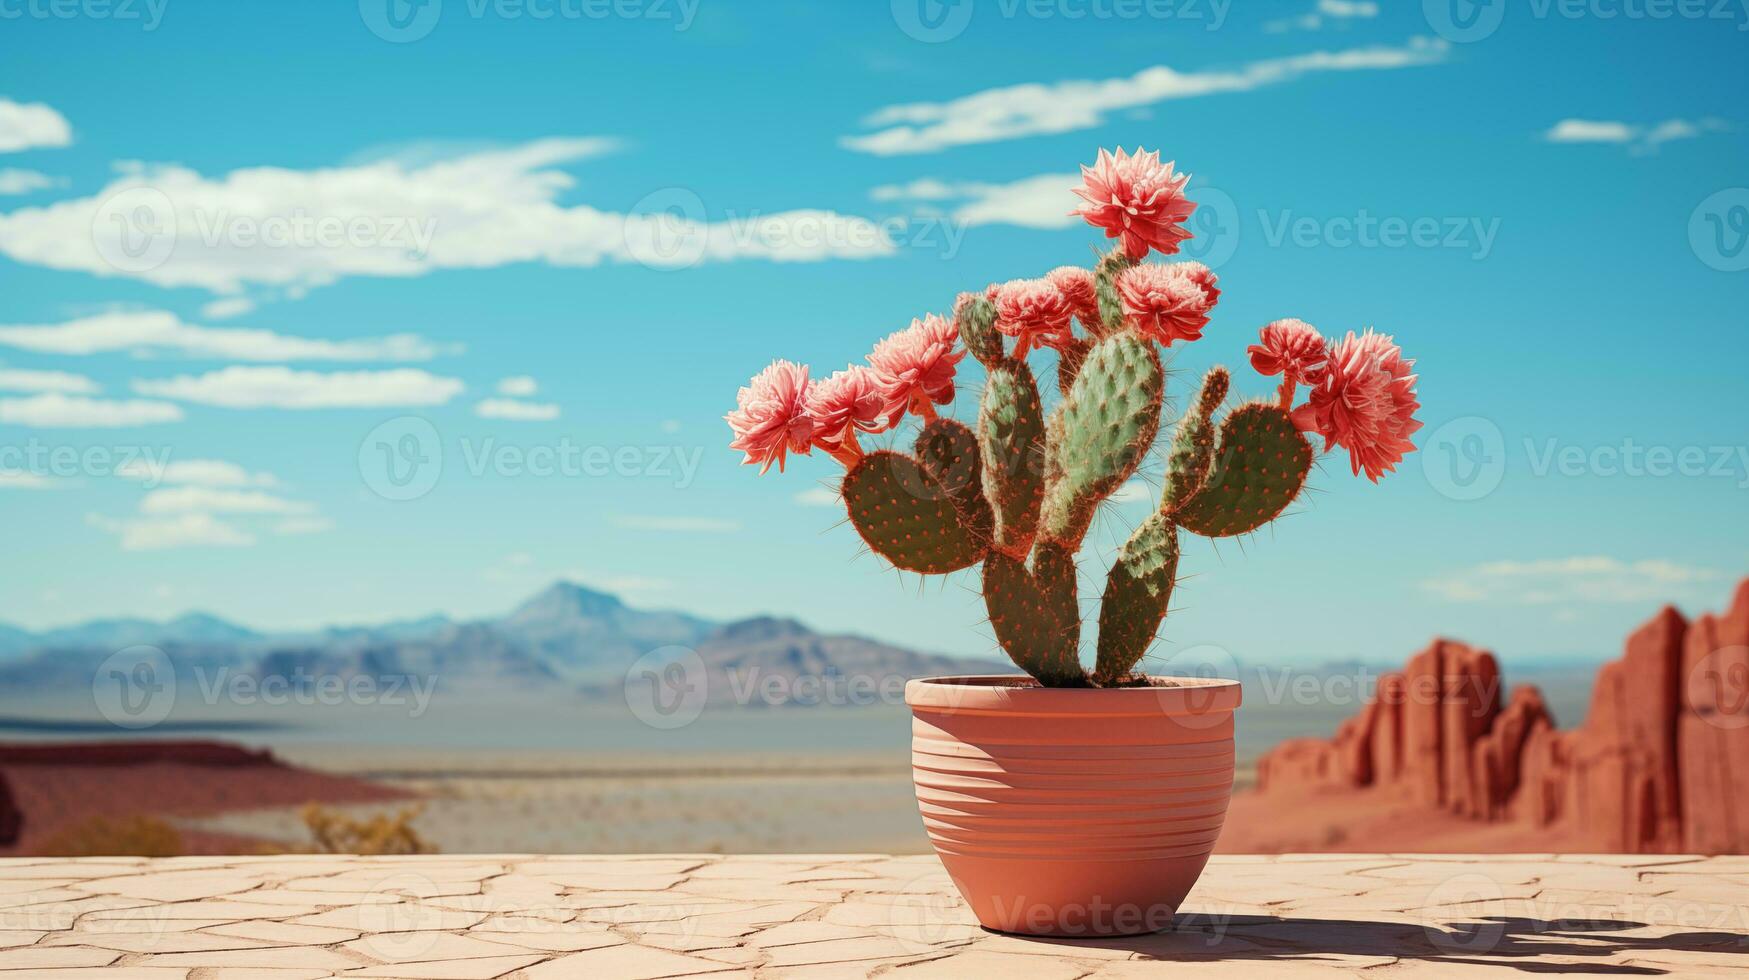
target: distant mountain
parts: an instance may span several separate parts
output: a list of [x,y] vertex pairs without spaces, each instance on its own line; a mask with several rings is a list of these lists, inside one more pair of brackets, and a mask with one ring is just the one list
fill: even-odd
[[312,677],[406,677],[435,678],[439,693],[478,693],[481,689],[524,690],[549,688],[559,678],[554,671],[513,641],[487,626],[448,624],[427,638],[369,644],[273,650],[259,659],[252,672],[260,678],[278,677],[299,684]]
[[765,683],[794,696],[797,678],[817,678],[831,683],[886,684],[929,674],[1004,671],[1003,665],[911,651],[858,636],[818,634],[797,621],[763,616],[724,625],[678,611],[636,609],[610,594],[559,581],[501,617],[460,623],[440,615],[380,624],[337,627],[299,633],[265,634],[204,613],[190,613],[162,623],[141,619],[105,619],[35,634],[0,625],[0,692],[88,691],[105,657],[130,646],[149,645],[163,649],[184,685],[219,667],[254,676],[307,683],[309,678],[398,676],[436,679],[439,695],[464,696],[481,692],[575,692],[622,697],[625,675],[644,654],[670,647],[694,653],[711,678],[713,697]]
[[47,631],[32,636],[25,648],[104,648],[112,651],[135,645],[198,645],[239,644],[260,638],[261,634],[213,616],[200,613],[189,613],[164,623],[137,618],[104,619]]
[[676,612],[635,610],[611,595],[566,582],[559,582],[533,597],[505,617],[488,623],[495,631],[521,642],[529,652],[561,673],[578,676],[622,671],[640,655],[666,645],[695,646],[714,628],[713,622]]
[[[820,635],[796,620],[773,617],[757,617],[724,625],[704,638],[695,649],[709,700],[753,706],[864,705],[898,698],[904,679],[949,674],[1012,673],[1013,667],[992,661],[916,652],[855,635]],[[619,696],[625,681],[617,678],[613,684],[583,688],[586,694]]]
[[0,659],[11,657],[32,647],[35,643],[35,638],[33,634],[19,628],[5,624],[0,624]]

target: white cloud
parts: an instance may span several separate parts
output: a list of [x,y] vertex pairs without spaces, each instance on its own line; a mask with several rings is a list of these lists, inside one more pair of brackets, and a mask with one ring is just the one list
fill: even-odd
[[1322,15],[1339,18],[1376,18],[1380,12],[1378,4],[1369,0],[1319,0],[1315,9]]
[[475,407],[475,415],[482,418],[516,421],[549,421],[557,419],[560,415],[560,408],[557,404],[528,402],[511,399],[494,399],[481,400]]
[[209,513],[271,515],[310,515],[315,508],[307,502],[292,500],[258,490],[240,490],[188,485],[149,491],[140,502],[139,512],[146,515],[160,515],[190,513]]
[[527,397],[535,395],[538,390],[538,384],[535,378],[525,375],[504,378],[497,384],[497,391],[501,394],[512,397]]
[[1129,77],[1023,84],[991,89],[945,102],[910,103],[883,107],[863,121],[876,132],[840,139],[847,148],[878,155],[928,153],[955,146],[1082,130],[1101,124],[1109,113],[1165,101],[1252,90],[1291,81],[1313,73],[1396,69],[1441,62],[1449,47],[1444,41],[1416,38],[1403,47],[1380,46],[1317,52],[1252,62],[1227,70],[1182,72],[1163,65],[1147,68]]
[[1720,572],[1663,560],[1625,561],[1607,556],[1580,556],[1567,558],[1485,563],[1421,583],[1427,591],[1453,602],[1493,602],[1539,605],[1585,602],[1628,602],[1671,601],[1687,593],[1691,586],[1721,579]]
[[256,540],[251,534],[205,513],[188,513],[172,517],[117,520],[94,514],[87,515],[87,524],[100,530],[118,535],[120,548],[130,551],[158,550],[188,547],[237,547],[253,545]]
[[11,152],[40,147],[61,147],[69,145],[72,139],[71,126],[62,115],[50,106],[40,103],[22,104],[0,97],[0,153]]
[[1708,117],[1695,121],[1673,118],[1650,126],[1615,120],[1562,119],[1542,134],[1543,140],[1553,143],[1592,143],[1626,145],[1635,153],[1653,152],[1664,143],[1698,137],[1705,134],[1728,131],[1731,126],[1723,120]]
[[953,185],[934,178],[920,178],[905,184],[887,185],[878,186],[870,191],[870,197],[876,201],[931,200],[943,200],[964,196],[959,188],[966,185]]
[[233,296],[213,300],[203,305],[200,312],[202,316],[212,319],[226,319],[251,312],[257,308],[256,301],[242,296]]
[[0,391],[41,392],[58,392],[70,394],[94,394],[100,389],[95,381],[85,376],[67,372],[0,368]]
[[806,506],[831,507],[840,505],[841,497],[838,492],[824,487],[816,486],[796,493],[793,499],[799,504]]
[[1569,118],[1562,120],[1544,134],[1546,141],[1559,143],[1582,142],[1626,143],[1635,139],[1639,131],[1637,127],[1618,121],[1598,121]]
[[74,355],[127,352],[140,356],[161,352],[179,356],[249,361],[318,360],[347,361],[420,361],[459,350],[453,346],[440,346],[417,335],[404,333],[375,338],[332,340],[290,336],[263,329],[217,328],[186,323],[173,313],[162,311],[111,311],[54,325],[0,325],[0,345],[51,354]]
[[437,405],[447,403],[466,387],[459,379],[437,376],[418,369],[322,373],[275,366],[232,366],[198,375],[184,375],[163,379],[134,381],[131,386],[139,394],[231,408],[264,408],[305,409]]
[[1369,19],[1379,16],[1379,5],[1371,0],[1318,0],[1312,11],[1294,17],[1266,22],[1264,28],[1266,32],[1277,33],[1297,28],[1303,30],[1319,30],[1324,26],[1327,18],[1338,22],[1356,19]]
[[272,474],[263,472],[251,473],[240,465],[226,461],[207,459],[178,460],[159,465],[157,461],[141,458],[124,463],[116,469],[116,476],[140,481],[149,485],[184,485],[216,487],[276,486],[278,481]]
[[620,527],[635,530],[682,533],[696,532],[701,533],[732,533],[740,530],[742,526],[738,521],[709,517],[642,515],[630,515],[615,517],[613,523]]
[[322,517],[300,517],[281,521],[274,525],[274,533],[281,535],[303,535],[325,533],[332,530],[335,526],[332,520]]
[[1069,212],[1080,203],[1071,190],[1080,184],[1079,174],[1062,173],[1037,175],[1002,184],[975,182],[948,182],[931,178],[915,181],[910,184],[876,188],[873,194],[887,201],[961,202],[952,206],[951,218],[963,226],[1008,224],[1031,228],[1062,228],[1080,221]]
[[175,422],[184,418],[181,408],[165,402],[139,400],[107,400],[49,392],[28,398],[0,399],[0,422],[38,428],[111,428]]
[[0,196],[20,195],[63,186],[67,183],[66,179],[55,177],[32,170],[9,168],[0,170]]
[[20,262],[109,276],[128,276],[166,287],[192,286],[231,296],[251,285],[284,288],[291,295],[350,276],[417,277],[438,269],[488,268],[527,262],[582,268],[610,261],[666,267],[749,258],[788,262],[891,255],[896,247],[878,225],[858,217],[805,209],[713,222],[696,193],[671,188],[651,196],[648,212],[630,215],[556,203],[577,181],[555,166],[601,155],[615,146],[610,139],[552,139],[440,159],[405,155],[312,170],[259,166],[212,177],[180,165],[132,165],[96,194],[0,215],[0,252]]
[[0,489],[18,489],[35,490],[50,489],[57,486],[57,482],[48,477],[41,474],[19,471],[0,471]]

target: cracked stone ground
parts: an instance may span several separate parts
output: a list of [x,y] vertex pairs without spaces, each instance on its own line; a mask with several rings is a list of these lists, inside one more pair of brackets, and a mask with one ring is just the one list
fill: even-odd
[[324,977],[425,978],[432,980],[709,977],[1100,978],[1159,976],[1164,968],[1199,977],[1604,975],[1742,975],[1749,966],[1749,857],[1320,855],[1214,857],[1172,930],[1148,936],[1099,940],[1043,940],[989,933],[975,925],[934,856],[850,855],[429,856],[398,858],[307,856],[0,860],[0,976],[54,980],[301,980]]

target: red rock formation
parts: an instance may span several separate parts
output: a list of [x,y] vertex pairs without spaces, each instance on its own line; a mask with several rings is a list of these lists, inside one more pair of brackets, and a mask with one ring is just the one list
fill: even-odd
[[128,742],[14,743],[0,744],[0,766],[41,765],[56,766],[79,765],[107,766],[118,765],[137,765],[153,762],[178,763],[203,766],[279,766],[278,760],[268,750],[253,750],[234,744],[199,740],[173,741],[143,740]]
[[1392,673],[1380,678],[1376,699],[1373,704],[1376,716],[1371,736],[1371,753],[1373,780],[1382,784],[1399,782],[1404,776],[1404,703],[1406,686],[1403,674]]
[[1446,642],[1443,652],[1443,673],[1439,704],[1441,720],[1441,760],[1443,767],[1443,802],[1448,809],[1465,816],[1484,816],[1490,809],[1490,801],[1481,797],[1485,780],[1476,767],[1475,746],[1489,734],[1500,711],[1500,672],[1493,654]]
[[1681,654],[1681,704],[1676,729],[1676,749],[1680,767],[1679,807],[1684,849],[1708,853],[1742,851],[1749,847],[1749,773],[1741,770],[1749,756],[1749,581],[1740,584],[1729,612],[1720,617],[1702,616],[1689,632]]
[[1443,675],[1443,641],[1436,641],[1430,647],[1410,659],[1406,668],[1403,709],[1403,757],[1400,772],[1409,785],[1412,797],[1418,802],[1435,806],[1444,803],[1444,768],[1441,749],[1443,725],[1439,709],[1440,694]]
[[1701,616],[1692,626],[1668,606],[1628,637],[1622,657],[1600,668],[1588,716],[1579,728],[1559,733],[1538,690],[1521,685],[1501,709],[1499,667],[1491,654],[1441,639],[1410,659],[1405,673],[1382,678],[1376,698],[1328,740],[1300,739],[1282,745],[1259,761],[1259,789],[1266,792],[1371,787],[1395,788],[1405,799],[1481,821],[1514,820],[1585,848],[1607,851],[1720,853],[1749,851],[1749,774],[1733,772],[1732,761],[1749,759],[1749,580],[1742,582],[1726,614]]
[[1497,717],[1486,734],[1474,744],[1472,765],[1478,781],[1475,788],[1476,810],[1464,814],[1487,820],[1501,819],[1505,814],[1508,802],[1521,786],[1523,777],[1522,764],[1526,744],[1536,733],[1553,730],[1553,720],[1538,689],[1527,684],[1513,689],[1508,705]]

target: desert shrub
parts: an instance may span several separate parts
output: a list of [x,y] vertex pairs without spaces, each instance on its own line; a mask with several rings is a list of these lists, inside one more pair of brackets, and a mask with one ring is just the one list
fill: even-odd
[[175,828],[161,819],[144,815],[132,815],[120,817],[93,817],[57,832],[36,849],[43,856],[67,857],[112,856],[166,857],[180,855],[182,851],[181,836]]
[[301,816],[311,834],[317,851],[328,853],[370,855],[401,855],[435,853],[438,848],[421,837],[411,823],[424,809],[416,805],[391,813],[378,813],[363,819],[354,819],[341,812],[311,802],[302,809]]

